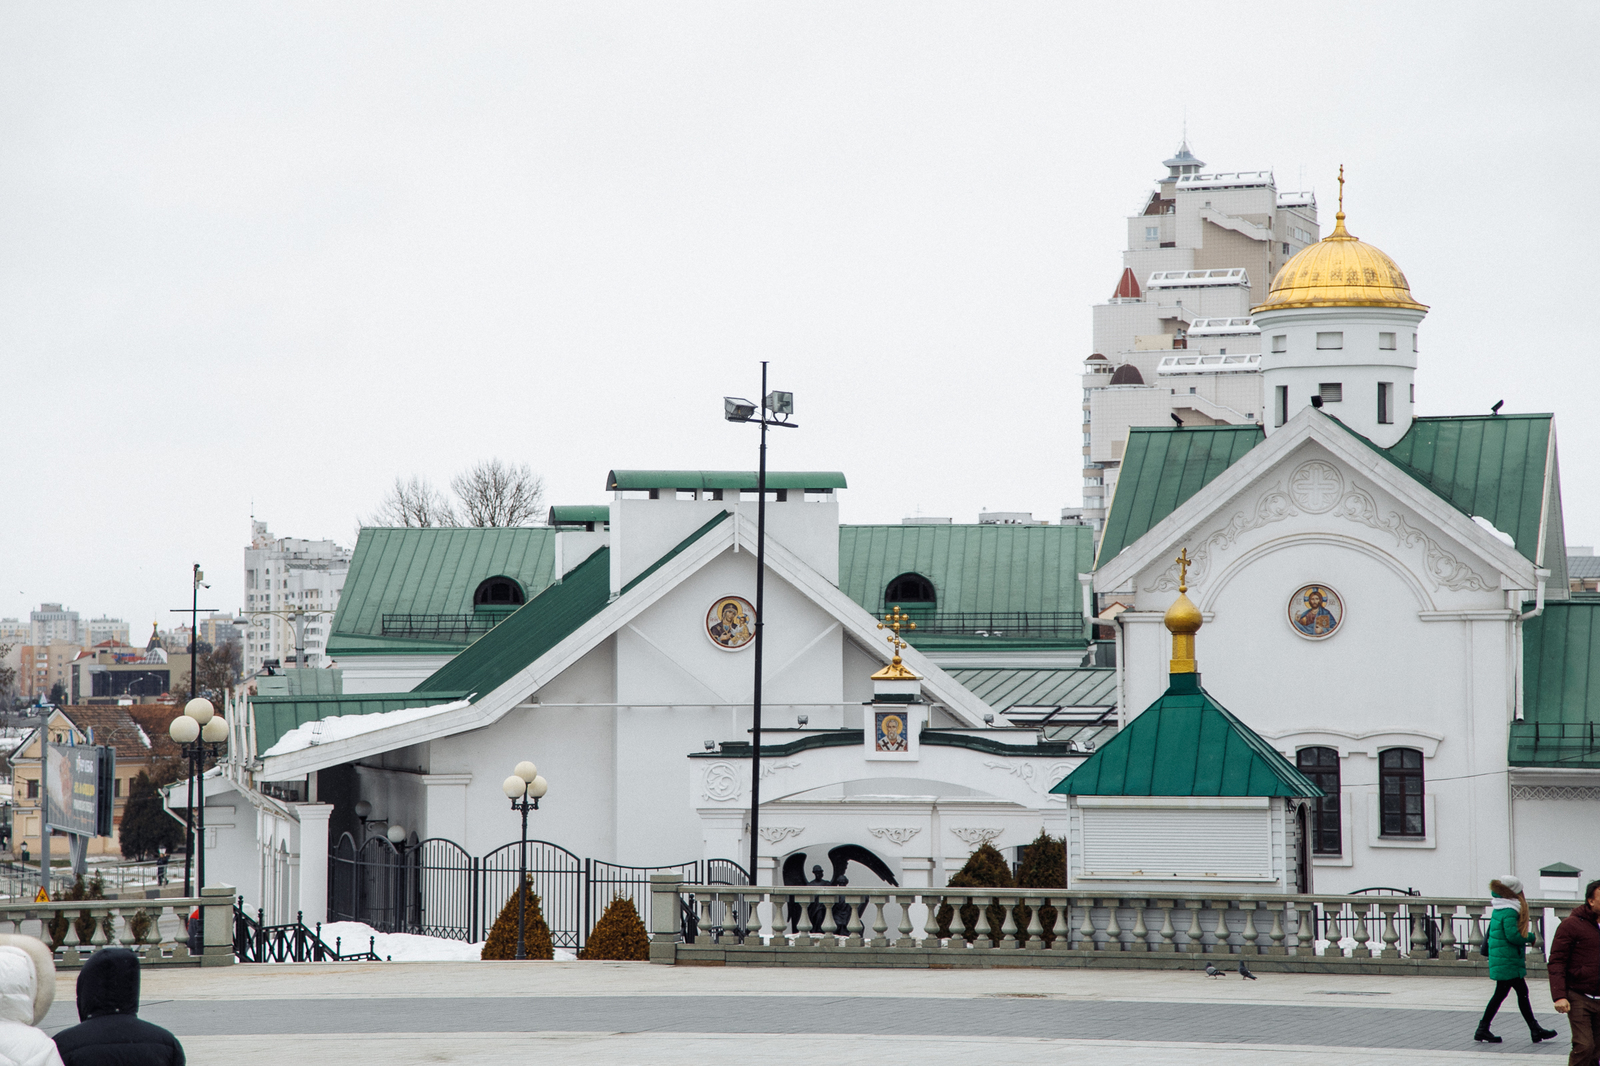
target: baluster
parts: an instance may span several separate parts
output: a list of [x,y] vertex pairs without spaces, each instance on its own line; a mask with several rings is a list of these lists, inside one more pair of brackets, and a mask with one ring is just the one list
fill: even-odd
[[788,947],[787,895],[774,891],[768,895],[769,901],[770,945],[776,947]]
[[694,943],[698,946],[712,944],[711,928],[712,924],[712,897],[708,894],[702,894],[697,901],[699,917]]
[[1411,929],[1409,940],[1409,957],[1415,960],[1428,958],[1428,948],[1427,925],[1429,917],[1429,908],[1424,906],[1414,907],[1408,904],[1406,908],[1408,921]]
[[811,948],[813,941],[811,935],[812,928],[809,903],[816,897],[816,893],[802,894],[796,893],[794,899],[799,903],[798,928],[798,934],[795,939],[796,946],[802,948]]
[[1085,898],[1083,906],[1083,919],[1078,931],[1079,946],[1086,950],[1100,950],[1101,946],[1095,941],[1095,928],[1092,920],[1093,898]]
[[1055,901],[1055,915],[1053,925],[1053,939],[1051,943],[1051,950],[1066,950],[1071,947],[1068,927],[1070,919],[1071,897],[1063,897]]
[[1485,941],[1482,922],[1486,920],[1492,908],[1488,907],[1480,908],[1480,913],[1474,914],[1471,906],[1467,909],[1471,924],[1471,930],[1469,938],[1469,955],[1474,954],[1481,955],[1485,953],[1484,945]]
[[1122,901],[1114,898],[1107,901],[1108,922],[1105,931],[1106,939],[1105,950],[1119,952],[1125,949],[1121,939],[1122,930],[1118,920],[1118,910]]
[[998,946],[1002,948],[1013,949],[1018,946],[1017,935],[1017,927],[1015,921],[1015,907],[1018,901],[1016,897],[1011,898],[1001,898],[1002,915],[1001,938]]
[[[891,897],[893,901],[899,908],[899,921],[897,927],[898,936],[893,946],[899,948],[909,948],[915,946],[915,942],[912,937],[914,929],[910,917],[910,909],[915,899],[913,895],[897,895]],[[880,909],[880,921],[883,915]]]
[[1256,943],[1260,935],[1255,923],[1257,905],[1256,901],[1241,901],[1239,905],[1244,915],[1244,925],[1242,933],[1243,942],[1241,953],[1247,955],[1256,955],[1260,953]]
[[1176,949],[1175,939],[1177,934],[1172,918],[1173,901],[1156,901],[1163,917],[1163,923],[1160,930],[1161,941],[1156,950],[1162,953],[1174,953]]
[[1201,922],[1201,912],[1204,906],[1202,901],[1199,906],[1190,907],[1185,904],[1185,908],[1190,915],[1190,924],[1185,933],[1188,939],[1186,950],[1192,953],[1203,953],[1205,949],[1204,940],[1204,932]]
[[[940,905],[940,897],[923,892],[920,897],[925,909],[923,936],[921,940],[921,946],[928,949],[940,949],[942,944],[939,934],[938,912]],[[958,916],[955,920],[960,921]]]
[[1038,949],[1044,946],[1044,931],[1041,919],[1041,913],[1049,901],[1042,897],[1029,900],[1030,904],[1025,946],[1029,949]]
[[851,911],[846,930],[848,936],[847,945],[851,947],[859,947],[864,946],[864,925],[863,920],[866,909],[870,902],[870,897],[864,896],[847,897],[847,901],[851,906]]
[[1355,958],[1368,958],[1372,957],[1369,941],[1370,936],[1367,923],[1370,904],[1364,903],[1350,905],[1355,919],[1355,930],[1353,936],[1356,943],[1351,956]]
[[1456,906],[1452,905],[1440,908],[1440,921],[1441,927],[1439,960],[1457,961],[1458,950],[1454,927],[1456,919]]
[[1315,911],[1312,904],[1296,902],[1293,906],[1296,926],[1294,955],[1315,955]]
[[972,947],[986,951],[994,946],[991,937],[991,926],[987,912],[988,908],[988,900],[983,897],[968,897],[968,902],[977,904],[977,914]]
[[1395,925],[1395,919],[1398,908],[1398,904],[1386,903],[1380,903],[1379,908],[1383,919],[1382,940],[1384,946],[1380,957],[1387,958],[1398,958],[1399,954],[1396,945],[1400,938]]
[[1269,936],[1272,943],[1267,952],[1273,955],[1287,955],[1287,950],[1284,945],[1286,934],[1283,920],[1284,910],[1281,905],[1271,908],[1273,920]]
[[81,942],[76,927],[75,914],[71,914],[65,910],[58,910],[56,913],[66,920],[66,930],[62,941],[64,966],[72,966],[77,964],[82,960],[78,948]]
[[840,928],[836,908],[841,897],[830,897],[824,897],[822,924],[823,933],[822,942],[823,947],[836,947],[842,945],[845,940],[844,929]]
[[1145,918],[1145,906],[1148,901],[1137,899],[1130,901],[1134,908],[1135,922],[1132,934],[1131,950],[1138,952],[1146,952],[1150,951],[1149,932]]

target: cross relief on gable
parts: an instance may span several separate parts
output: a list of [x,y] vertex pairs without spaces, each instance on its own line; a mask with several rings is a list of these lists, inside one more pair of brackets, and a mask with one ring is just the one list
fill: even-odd
[[[1372,491],[1352,478],[1348,483],[1336,465],[1323,459],[1312,459],[1297,466],[1284,482],[1278,482],[1259,496],[1251,507],[1234,513],[1222,528],[1209,533],[1192,552],[1186,584],[1196,588],[1204,583],[1221,553],[1233,547],[1242,535],[1293,516],[1330,514],[1393,536],[1397,548],[1422,551],[1424,571],[1435,587],[1458,591],[1487,591],[1497,588],[1499,583],[1481,575],[1396,510],[1384,511]],[[1174,562],[1143,590],[1149,592],[1176,590],[1179,584],[1179,566]]]

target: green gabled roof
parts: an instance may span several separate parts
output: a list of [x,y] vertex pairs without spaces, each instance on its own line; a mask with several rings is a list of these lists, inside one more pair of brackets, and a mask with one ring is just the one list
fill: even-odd
[[1432,491],[1468,515],[1482,517],[1513,537],[1519,554],[1552,570],[1549,587],[1564,590],[1567,585],[1564,541],[1558,492],[1551,501],[1552,521],[1543,525],[1547,533],[1541,560],[1540,528],[1546,513],[1545,483],[1553,416],[1548,414],[1419,417],[1392,448],[1380,450]]
[[260,696],[325,696],[342,694],[342,670],[337,668],[292,668],[269,674],[256,676],[251,682]]
[[466,697],[466,692],[372,693],[354,695],[311,695],[289,696],[255,695],[250,701],[256,732],[256,752],[263,755],[287,733],[296,727],[330,717],[369,714],[411,708],[446,704]]
[[1078,573],[1088,573],[1093,563],[1093,530],[1077,525],[867,525],[839,527],[839,589],[868,611],[878,615],[888,606],[883,599],[890,580],[910,571],[926,578],[935,586],[937,612],[1057,612],[1081,616],[1082,596]]
[[[608,474],[606,487],[608,491],[638,490],[728,490],[755,491],[758,487],[758,473],[754,471],[717,471],[613,470]],[[767,471],[766,486],[769,490],[832,490],[847,488],[845,474],[837,471]]]
[[975,668],[945,667],[946,673],[998,712],[1014,707],[1115,707],[1117,700],[1115,668],[1095,667],[1068,669],[1019,668]]
[[[414,693],[461,690],[472,693],[475,700],[494,691],[593,618],[611,602],[609,548],[601,548],[531,601],[527,603],[417,686]],[[722,510],[622,588],[623,595],[730,517],[730,513]]]
[[1581,768],[1600,768],[1600,599],[1577,599],[1547,603],[1542,614],[1523,623],[1523,719],[1510,722],[1509,760],[1512,765]]
[[458,639],[423,639],[384,633],[383,615],[465,615],[474,612],[473,595],[482,580],[501,575],[517,580],[529,601],[539,595],[553,580],[554,538],[559,530],[547,527],[509,528],[367,528],[361,529],[328,641],[329,656],[391,652],[456,652],[469,642]]
[[1323,792],[1268,743],[1209,696],[1199,684],[1198,674],[1173,674],[1167,692],[1052,789],[1051,793],[1090,796],[1246,796],[1319,797]]
[[1264,439],[1264,430],[1258,425],[1234,426],[1219,425],[1203,427],[1135,427],[1130,430],[1095,566],[1103,565],[1150,530]]

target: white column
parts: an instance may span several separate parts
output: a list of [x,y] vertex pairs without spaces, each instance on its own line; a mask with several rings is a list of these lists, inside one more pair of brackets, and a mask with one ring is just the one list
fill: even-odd
[[308,927],[327,920],[329,838],[329,821],[334,808],[332,804],[316,803],[301,803],[292,805],[299,817],[299,908]]
[[419,840],[436,837],[446,839],[466,848],[467,840],[467,788],[473,777],[469,774],[432,774],[423,776],[422,781],[426,789],[424,807],[416,829]]

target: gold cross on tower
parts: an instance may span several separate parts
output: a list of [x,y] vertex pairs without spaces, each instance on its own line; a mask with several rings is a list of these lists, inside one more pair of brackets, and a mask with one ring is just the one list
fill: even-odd
[[876,627],[881,630],[887,628],[893,632],[888,640],[895,652],[890,666],[899,667],[901,663],[900,650],[908,646],[906,641],[899,636],[902,629],[913,630],[917,628],[915,622],[911,620],[911,616],[902,611],[899,606],[895,606]]
[[1343,200],[1345,179],[1344,174],[1344,165],[1340,164],[1338,180],[1339,184],[1339,191],[1338,212],[1342,214],[1343,210]]
[[1180,575],[1179,592],[1186,592],[1186,580],[1187,570],[1192,562],[1188,557],[1186,548],[1181,551],[1175,562],[1180,566]]

